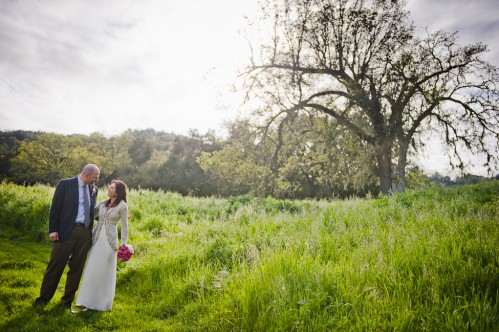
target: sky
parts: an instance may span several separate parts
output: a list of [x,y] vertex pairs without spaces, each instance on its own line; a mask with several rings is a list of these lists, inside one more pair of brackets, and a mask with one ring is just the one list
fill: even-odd
[[[225,121],[234,119],[240,100],[230,89],[237,69],[249,63],[249,48],[240,32],[245,28],[244,16],[255,16],[257,0],[0,0],[0,130],[28,130],[54,132],[65,134],[100,132],[108,136],[118,134],[128,129],[148,129],[185,134],[193,128],[204,134],[208,130],[222,131]],[[486,59],[499,67],[499,2],[495,0],[407,0],[415,26],[457,31],[462,45],[480,41],[490,46]],[[428,152],[429,160],[443,153],[437,150]]]

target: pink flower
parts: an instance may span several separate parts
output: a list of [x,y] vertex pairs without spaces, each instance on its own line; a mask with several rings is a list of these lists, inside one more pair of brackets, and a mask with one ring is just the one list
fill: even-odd
[[97,191],[97,187],[96,186],[92,186],[92,196],[95,196]]
[[129,261],[132,256],[134,252],[133,247],[130,245],[124,245],[120,247],[117,253],[117,259],[121,261],[125,262]]

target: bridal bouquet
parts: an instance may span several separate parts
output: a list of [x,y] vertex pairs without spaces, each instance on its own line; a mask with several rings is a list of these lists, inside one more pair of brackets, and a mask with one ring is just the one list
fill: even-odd
[[119,249],[117,253],[117,259],[123,262],[125,262],[129,261],[132,256],[134,252],[133,248],[132,246],[128,244],[129,245],[122,245]]

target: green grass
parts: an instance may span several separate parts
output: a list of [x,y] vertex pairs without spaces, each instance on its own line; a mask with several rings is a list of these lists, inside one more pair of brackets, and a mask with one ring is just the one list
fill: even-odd
[[[0,331],[494,331],[499,330],[499,181],[469,186],[411,191],[389,197],[340,201],[285,201],[244,196],[228,199],[183,197],[175,193],[132,190],[129,195],[130,213],[130,242],[137,251],[130,262],[119,264],[116,294],[112,312],[87,312],[74,315],[59,305],[64,279],[51,303],[44,309],[33,309],[32,302],[37,295],[51,247],[47,239],[47,217],[53,188],[43,186],[23,187],[4,183],[0,187]],[[106,196],[104,187],[98,195]]]

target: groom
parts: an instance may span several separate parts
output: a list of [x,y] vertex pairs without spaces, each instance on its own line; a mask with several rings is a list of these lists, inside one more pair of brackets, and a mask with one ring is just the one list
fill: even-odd
[[50,259],[44,275],[39,296],[34,302],[34,306],[44,306],[53,298],[66,264],[69,266],[64,293],[61,299],[62,303],[65,307],[70,308],[79,285],[87,255],[92,243],[91,235],[94,217],[94,207],[98,189],[94,184],[99,180],[100,170],[96,165],[88,164],[77,177],[60,180],[56,188],[50,209],[49,220],[49,238],[53,243]]

